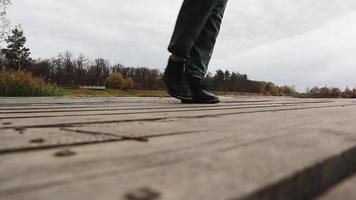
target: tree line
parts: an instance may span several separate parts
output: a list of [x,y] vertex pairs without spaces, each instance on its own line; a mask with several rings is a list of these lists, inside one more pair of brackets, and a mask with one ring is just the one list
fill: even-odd
[[272,82],[258,81],[250,80],[246,74],[241,74],[237,72],[232,72],[228,70],[225,71],[221,70],[217,70],[214,74],[208,73],[203,82],[207,89],[218,91],[224,91],[228,92],[230,91],[235,92],[252,93],[256,93],[268,95],[293,95],[296,91],[294,86],[278,86]]
[[311,89],[307,88],[306,92],[301,94],[298,94],[299,97],[314,98],[356,98],[356,88],[351,89],[348,87],[346,87],[343,91],[336,87],[327,87],[329,86],[320,87],[320,88],[316,86],[312,88]]
[[[85,85],[90,86],[107,86],[108,88],[125,89],[165,89],[163,78],[163,72],[157,69],[142,67],[132,67],[121,64],[112,64],[107,60],[103,58],[98,58],[91,60],[83,55],[75,56],[68,51],[60,54],[56,57],[45,59],[30,60],[23,65],[21,69],[30,72],[35,76],[41,78],[48,83],[54,83],[60,86],[81,86]],[[207,89],[217,91],[226,91],[252,93],[258,93],[272,95],[290,95],[295,92],[295,88],[286,86],[280,87],[271,82],[266,82],[249,80],[247,75],[236,72],[217,70],[214,74],[210,73],[203,79],[203,84]],[[19,70],[19,66],[8,61],[6,67],[8,69]]]
[[[109,61],[103,58],[98,58],[91,60],[83,55],[75,56],[69,51],[61,53],[56,57],[45,59],[31,60],[21,67],[22,69],[31,73],[35,76],[41,78],[48,83],[54,83],[60,86],[65,86],[69,87],[78,86],[105,86],[109,88],[122,89],[165,89],[163,78],[163,72],[157,69],[142,67],[132,67],[121,64],[116,64],[112,65]],[[290,95],[296,92],[293,87],[285,86],[280,87],[271,82],[249,80],[247,75],[236,72],[217,70],[214,74],[210,73],[204,78],[203,83],[204,87],[210,90],[217,91],[235,92],[256,93],[271,95]],[[15,70],[20,70],[16,65],[8,64],[5,68]]]
[[[25,48],[26,38],[21,27],[16,27],[5,40],[7,44],[6,48],[2,48],[0,52],[0,60],[3,69],[18,70],[23,70],[32,73],[35,77],[39,77],[48,83],[53,83],[62,86],[106,86],[107,88],[124,89],[149,89],[153,90],[165,88],[163,77],[163,72],[158,69],[142,67],[132,67],[121,64],[112,64],[107,60],[103,58],[90,59],[82,54],[76,56],[68,51],[61,53],[55,57],[44,59],[31,59],[30,49]],[[298,94],[293,86],[279,86],[271,82],[250,80],[247,75],[227,70],[217,70],[214,74],[209,72],[203,81],[203,86],[209,90],[232,92],[255,93],[269,95],[294,95],[304,97],[314,97],[318,98],[323,97],[331,98],[344,97],[352,98],[356,97],[356,89],[352,89],[346,88],[345,92],[337,88],[331,88],[325,87],[321,88],[315,87],[302,94]]]
[[[164,89],[163,73],[159,69],[155,69],[143,67],[131,67],[120,64],[111,65],[109,61],[103,58],[98,58],[91,60],[83,55],[75,56],[69,51],[61,53],[56,57],[45,59],[32,60],[30,56],[30,49],[25,47],[26,39],[23,31],[20,27],[16,27],[6,39],[7,47],[1,50],[2,60],[3,67],[14,70],[24,70],[30,72],[36,77],[40,77],[48,83],[54,83],[61,86],[79,86],[83,85],[98,86],[107,86],[108,88],[127,89]],[[280,87],[270,82],[264,82],[249,80],[246,74],[242,74],[234,72],[218,70],[215,74],[208,73],[203,82],[206,88],[210,90],[223,91],[229,91],[255,93],[261,93],[275,95],[291,94],[295,92],[294,88],[286,86]]]
[[152,69],[141,67],[138,68],[134,67],[127,67],[121,64],[117,64],[111,65],[109,61],[103,58],[98,58],[91,60],[83,55],[76,57],[71,53],[67,51],[58,55],[57,57],[43,60],[33,60],[23,68],[32,73],[34,76],[41,77],[47,82],[54,83],[63,86],[81,86],[85,85],[90,86],[104,86],[110,83],[109,80],[118,81],[124,84],[120,79],[127,80],[131,82],[129,87],[126,89],[159,89],[163,88],[163,84],[161,80],[161,73],[156,69]]

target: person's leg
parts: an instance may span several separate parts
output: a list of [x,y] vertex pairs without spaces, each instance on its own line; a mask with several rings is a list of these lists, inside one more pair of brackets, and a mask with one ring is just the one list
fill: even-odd
[[225,8],[228,0],[220,0],[220,2],[215,6],[206,22],[206,23],[199,36],[195,41],[193,46],[190,51],[189,55],[187,59],[186,68],[186,73],[190,76],[196,77],[202,79],[206,75],[211,57],[213,53],[214,48],[218,34],[219,34],[220,28],[224,14]]
[[167,92],[172,96],[179,99],[184,100],[193,100],[193,95],[191,90],[189,87],[185,78],[185,62],[196,40],[200,34],[208,19],[212,11],[216,6],[220,0],[184,0],[182,7],[178,16],[174,32],[170,43],[168,49],[172,54],[169,59],[164,75],[164,80],[167,87]]
[[222,20],[227,2],[227,0],[221,0],[212,11],[204,27],[199,36],[196,40],[186,60],[186,67],[185,69],[186,79],[188,86],[191,90],[193,95],[193,100],[182,100],[183,103],[218,103],[220,102],[219,98],[215,95],[203,89],[201,81],[207,73],[208,67],[213,51],[217,37],[218,36]]
[[177,20],[175,28],[168,49],[171,53],[178,57],[185,59],[188,57],[194,44],[204,28],[212,12],[221,1],[222,0],[184,0],[179,14]]

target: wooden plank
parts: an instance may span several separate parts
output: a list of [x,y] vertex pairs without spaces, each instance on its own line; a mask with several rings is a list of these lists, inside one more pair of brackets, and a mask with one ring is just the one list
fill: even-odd
[[103,104],[91,106],[72,106],[58,107],[60,106],[34,107],[30,106],[24,107],[13,107],[4,109],[0,109],[0,115],[5,116],[11,114],[20,114],[43,113],[51,113],[72,112],[103,111],[107,111],[130,110],[146,110],[159,109],[188,108],[198,108],[217,107],[215,108],[230,106],[248,106],[275,105],[292,105],[313,104],[326,103],[330,103],[333,101],[278,101],[272,102],[241,101],[237,102],[227,103],[223,103],[212,105],[206,105],[176,104],[169,103],[165,104],[142,104],[138,105],[122,104],[117,104],[111,105]]
[[0,125],[0,129],[19,128],[17,127],[26,128],[51,127],[62,127],[79,126],[91,124],[99,124],[120,123],[128,121],[150,121],[165,120],[175,118],[188,118],[211,117],[215,117],[221,115],[228,115],[243,114],[257,112],[270,112],[294,110],[303,109],[308,109],[321,108],[345,106],[352,106],[356,105],[348,102],[335,102],[327,105],[323,104],[319,105],[314,105],[294,106],[290,105],[274,106],[267,107],[257,108],[259,107],[253,108],[249,107],[245,109],[240,107],[234,108],[208,110],[196,109],[189,111],[184,112],[180,111],[167,112],[161,111],[154,113],[146,112],[148,113],[124,114],[102,115],[98,116],[92,115],[80,117],[70,117],[46,118],[45,120],[41,118],[18,119],[14,120],[8,119],[2,119]]
[[334,188],[333,188],[325,194],[318,198],[318,200],[334,200],[338,199],[347,200],[355,200],[356,198],[356,175],[353,176],[338,185]]
[[[99,104],[106,103],[104,104],[117,103],[135,104],[142,103],[160,103],[175,102],[179,102],[178,100],[171,98],[165,98],[147,97],[143,98],[139,97],[127,97],[123,98],[111,97],[80,97],[76,98],[70,97],[59,97],[55,98],[51,97],[35,97],[31,98],[31,97],[20,98],[14,97],[16,98],[0,98],[0,107],[14,106],[18,105],[19,106],[24,105],[22,106],[40,105],[42,106],[45,105],[89,105]],[[221,98],[227,101],[237,100],[233,98],[223,98]],[[272,98],[266,98],[262,98],[258,98],[261,100],[270,99]],[[248,100],[250,98],[239,98]]]
[[[104,124],[97,126],[91,126],[91,125],[81,128],[44,128],[42,129],[38,128],[34,130],[23,128],[16,128],[11,132],[19,132],[17,129],[26,133],[25,137],[18,134],[12,134],[13,137],[2,139],[3,143],[2,148],[0,148],[0,153],[9,152],[14,152],[28,150],[34,150],[46,148],[54,148],[64,146],[83,144],[93,144],[103,142],[122,140],[145,140],[149,137],[179,134],[188,134],[199,131],[199,129],[187,127],[182,128],[174,125],[173,123],[168,123],[163,121],[157,122],[148,122],[148,123],[131,121],[131,123],[124,123],[118,127],[117,124]],[[237,106],[233,105],[228,106],[224,105],[220,106],[216,105],[212,106],[207,106],[199,105],[202,107],[189,107],[188,111],[193,111],[197,109],[202,110],[208,110],[215,109],[222,110],[238,108],[251,108],[250,104]],[[45,116],[41,116],[36,114],[33,116],[19,116],[16,118],[8,117],[7,119],[15,120],[32,118],[42,118],[46,120],[52,115]],[[113,115],[112,113],[102,112],[99,109],[98,112],[84,113],[77,116]],[[69,130],[73,133],[82,133],[93,135],[90,137],[79,137],[82,134],[80,134],[75,138],[66,138]],[[187,111],[174,107],[171,109],[160,109],[163,111],[156,110],[152,113],[159,112],[166,112]],[[37,138],[43,139],[43,141],[32,143],[30,141]],[[273,106],[278,106],[289,105],[290,103],[284,103],[280,105],[277,103]],[[258,104],[251,107],[259,106],[264,107],[269,104]],[[49,137],[50,135],[54,135],[56,132],[55,139]],[[119,114],[132,114],[129,112],[127,113],[116,113]],[[137,113],[135,108],[131,113]],[[163,126],[167,128],[162,128],[162,123],[166,124]],[[111,136],[116,135],[116,138],[106,136]],[[66,116],[61,115],[57,117],[64,117]],[[151,112],[143,112],[147,114]],[[51,116],[56,117],[56,114]],[[141,113],[141,109],[138,113]],[[75,136],[77,134],[71,134]]]
[[[72,108],[63,110],[39,110],[34,111],[30,110],[22,111],[15,111],[13,110],[0,113],[0,119],[10,119],[33,118],[37,118],[44,117],[42,118],[55,117],[67,117],[74,116],[79,117],[89,115],[105,115],[126,114],[130,114],[135,113],[144,114],[164,112],[181,112],[201,110],[230,110],[242,108],[257,108],[289,106],[302,106],[307,103],[291,102],[285,103],[263,103],[255,104],[257,103],[249,104],[224,104],[216,105],[176,106],[158,106],[152,105],[144,107],[134,107],[122,108],[120,105],[115,107],[104,108],[76,109]],[[318,104],[322,105],[322,103],[312,103],[318,105]]]
[[[98,106],[119,105],[127,106],[132,105],[136,105],[141,106],[147,104],[155,104],[160,105],[175,104],[182,105],[178,100],[170,98],[0,98],[0,111],[4,109],[19,108],[44,108],[67,107]],[[287,102],[302,102],[308,101],[312,102],[319,101],[330,101],[328,100],[302,99],[289,98],[287,96],[286,98],[256,97],[251,98],[241,97],[238,98],[234,97],[226,98],[222,97],[222,103],[247,103],[280,102],[280,101]]]
[[29,129],[7,130],[2,130],[0,133],[0,154],[12,153],[16,152],[33,150],[60,147],[76,145],[83,144],[91,144],[109,141],[115,141],[120,139],[120,137],[117,137],[106,134],[88,134],[76,132],[71,131],[71,132],[58,129],[59,128],[43,128],[41,129]]
[[[157,121],[157,122],[148,120],[148,122],[143,121],[141,122],[131,121],[126,123],[124,122],[117,126],[117,124],[110,124],[84,125],[84,127],[66,128],[53,128],[35,129],[36,133],[40,132],[55,131],[59,132],[65,130],[74,133],[82,133],[91,134],[96,136],[103,135],[103,137],[93,137],[79,138],[75,140],[64,140],[60,137],[54,141],[43,142],[40,144],[31,144],[22,137],[25,141],[19,143],[13,138],[7,140],[3,140],[6,144],[9,140],[13,141],[8,143],[13,145],[11,147],[4,145],[0,151],[5,152],[25,150],[47,148],[76,144],[96,143],[101,142],[125,139],[138,140],[145,140],[149,137],[154,137],[166,135],[187,134],[200,131],[198,128],[186,126],[177,126],[180,122],[176,120],[170,121]],[[234,107],[226,107],[216,108],[217,109],[222,110],[235,108]],[[21,129],[28,132],[27,135],[34,130],[28,129]],[[120,138],[104,137],[107,135],[111,136],[115,135]],[[94,116],[104,114],[100,112],[98,113],[93,113]],[[210,109],[212,107],[207,107],[199,110]],[[163,110],[162,112],[167,112],[167,110]],[[42,118],[48,118],[48,115]],[[92,114],[88,113],[85,116]],[[184,111],[184,110],[176,110],[178,111]],[[125,113],[126,115],[131,113]],[[28,118],[24,117],[22,118],[26,119]],[[46,137],[45,133],[43,137]],[[60,136],[62,134],[56,134]],[[62,135],[64,136],[68,133]]]
[[[356,126],[353,122],[356,116],[355,107],[335,107],[319,109],[299,110],[291,112],[275,112],[253,113],[242,115],[219,116],[214,118],[201,118],[181,119],[174,122],[176,127],[197,127],[201,131],[193,134],[179,135],[152,138],[148,143],[130,142],[124,142],[81,147],[74,147],[73,151],[78,152],[76,156],[60,159],[52,156],[56,151],[44,151],[0,156],[0,178],[3,182],[0,186],[0,198],[5,199],[54,199],[122,199],[128,192],[136,190],[141,187],[147,187],[160,193],[163,199],[222,199],[243,198],[269,185],[277,183],[326,159],[337,156],[356,146],[354,131]],[[172,123],[167,123],[167,127],[173,127]],[[158,129],[159,125],[153,125],[154,129]]]

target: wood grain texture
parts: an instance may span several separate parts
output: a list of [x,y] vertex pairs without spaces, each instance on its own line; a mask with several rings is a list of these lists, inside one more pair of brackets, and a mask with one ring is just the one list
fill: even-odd
[[[189,200],[204,199],[313,199],[324,193],[355,172],[350,156],[355,156],[356,140],[355,130],[356,104],[351,100],[307,100],[287,98],[242,97],[240,98],[225,98],[221,105],[183,105],[170,98],[101,98],[97,99],[63,98],[56,99],[46,98],[17,99],[13,98],[0,99],[0,152],[0,194],[0,199],[101,199],[128,199],[140,195],[147,199]],[[304,191],[302,185],[319,181],[326,183],[321,187],[313,187],[313,191]],[[73,153],[62,157],[55,156],[64,149]],[[304,176],[312,177],[307,180]],[[285,191],[297,191],[291,193]]]

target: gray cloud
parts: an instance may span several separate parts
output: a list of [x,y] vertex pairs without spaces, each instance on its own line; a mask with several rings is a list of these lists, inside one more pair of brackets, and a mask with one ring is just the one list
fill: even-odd
[[[300,88],[317,84],[321,85],[325,84],[339,86],[349,85],[356,86],[356,80],[351,79],[355,69],[356,61],[352,55],[355,50],[355,29],[350,21],[355,21],[356,1],[352,0],[337,1],[333,0],[230,0],[226,13],[225,20],[211,65],[211,71],[223,67],[232,70],[237,70],[247,74],[256,79],[276,81],[280,84],[296,85]],[[88,0],[64,0],[60,1],[50,0],[15,0],[9,10],[9,15],[13,24],[22,23],[28,38],[28,45],[31,49],[33,57],[51,57],[64,50],[70,50],[76,53],[83,53],[91,57],[102,57],[107,58],[114,62],[121,62],[128,65],[147,66],[163,68],[168,54],[166,48],[181,2],[176,0],[132,0],[128,1],[120,0],[108,0],[104,1]]]

